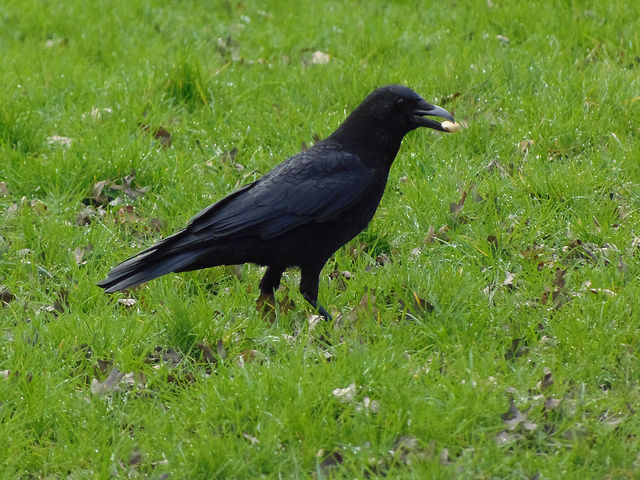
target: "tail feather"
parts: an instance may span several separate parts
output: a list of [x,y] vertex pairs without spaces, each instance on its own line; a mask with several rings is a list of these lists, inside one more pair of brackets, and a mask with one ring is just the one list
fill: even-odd
[[108,274],[106,278],[96,284],[105,289],[106,293],[111,293],[135,286],[166,274],[183,268],[197,259],[204,250],[203,248],[184,251],[175,251],[168,253],[152,247],[126,260],[112,269]]

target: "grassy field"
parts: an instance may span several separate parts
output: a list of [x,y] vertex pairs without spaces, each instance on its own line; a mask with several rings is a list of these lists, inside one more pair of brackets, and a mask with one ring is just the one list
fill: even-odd
[[[488,1],[297,2],[293,1],[25,1],[0,4],[0,386],[0,478],[511,478],[638,478],[640,474],[640,251],[640,2]],[[282,304],[273,324],[254,311],[262,268],[249,265],[167,276],[126,294],[106,295],[95,285],[114,264],[184,225],[194,213],[330,133],[373,87],[400,82],[451,111],[466,128],[450,136],[419,129],[405,138],[378,213],[368,229],[329,260],[321,278],[320,300],[337,319],[319,324],[297,290],[298,272],[288,272],[278,297]]]

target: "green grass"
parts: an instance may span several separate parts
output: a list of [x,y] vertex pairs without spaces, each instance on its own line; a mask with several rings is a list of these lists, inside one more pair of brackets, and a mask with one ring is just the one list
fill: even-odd
[[[0,182],[0,255],[0,284],[6,287],[0,318],[0,470],[5,478],[628,478],[640,476],[639,254],[637,241],[640,200],[640,3],[555,1],[357,2],[230,1],[50,2],[28,0],[0,4]],[[309,329],[310,310],[297,291],[298,272],[288,272],[278,298],[295,302],[270,325],[253,309],[261,268],[247,266],[165,276],[127,295],[107,296],[95,285],[116,262],[183,226],[193,214],[334,129],[370,90],[386,83],[403,83],[451,111],[468,127],[452,136],[419,129],[405,139],[379,210],[368,230],[336,254],[322,273],[320,299],[338,319]],[[115,189],[104,189],[115,205],[90,200],[95,182],[110,179],[120,184],[134,170],[133,188],[149,187],[134,200]],[[131,375],[102,395],[92,393],[92,381],[104,382],[113,366]],[[355,398],[343,402],[331,392],[355,383]],[[90,203],[96,212],[84,225],[75,225],[79,213]],[[153,135],[161,127],[171,134],[171,146],[165,149]],[[310,62],[316,49],[331,55],[327,65]],[[449,210],[465,190],[469,195],[459,215]],[[429,226],[449,231],[427,242]],[[128,309],[115,301],[128,296],[138,301]],[[48,139],[57,135],[71,139],[70,147]],[[349,270],[349,281],[329,274]]]

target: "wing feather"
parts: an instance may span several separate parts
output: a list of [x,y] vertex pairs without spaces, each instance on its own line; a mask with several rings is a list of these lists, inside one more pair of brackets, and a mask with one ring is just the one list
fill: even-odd
[[373,177],[373,172],[362,164],[357,156],[337,149],[322,148],[321,143],[288,159],[258,181],[245,186],[194,216],[185,230],[206,241],[221,238],[231,238],[253,234],[265,239],[273,238],[306,223],[329,221],[342,212],[364,195]]

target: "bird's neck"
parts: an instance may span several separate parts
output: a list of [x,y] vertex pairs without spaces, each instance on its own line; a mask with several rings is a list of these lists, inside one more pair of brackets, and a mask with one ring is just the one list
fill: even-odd
[[372,122],[368,124],[361,121],[355,122],[351,122],[348,118],[334,133],[330,135],[329,139],[339,144],[346,150],[359,156],[363,162],[367,163],[371,161],[389,168],[394,160],[397,154],[404,136],[405,132],[398,132],[384,128]]

